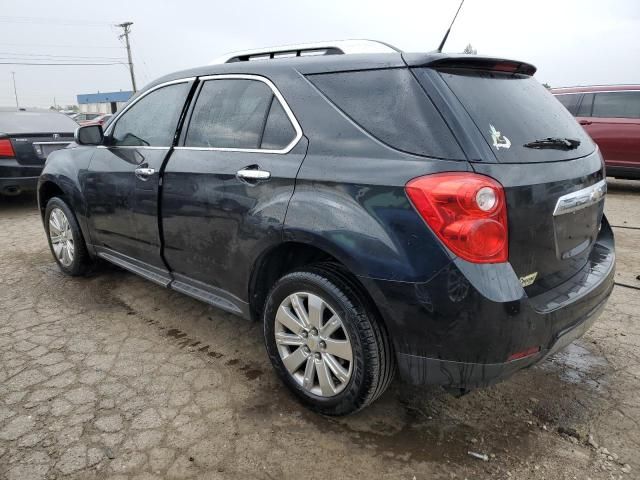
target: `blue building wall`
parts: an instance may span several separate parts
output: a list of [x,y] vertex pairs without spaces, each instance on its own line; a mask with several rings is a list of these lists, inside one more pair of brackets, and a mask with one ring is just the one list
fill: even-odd
[[79,105],[86,104],[106,103],[115,102],[126,102],[133,95],[133,91],[120,91],[118,92],[107,92],[103,93],[83,94],[77,95],[77,101]]

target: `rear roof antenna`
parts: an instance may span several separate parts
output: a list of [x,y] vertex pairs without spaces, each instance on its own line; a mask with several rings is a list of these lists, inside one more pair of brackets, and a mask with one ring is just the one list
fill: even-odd
[[441,42],[437,50],[438,53],[441,53],[444,46],[446,42],[452,27],[461,9],[464,2],[464,0],[461,0],[460,4],[452,21]]

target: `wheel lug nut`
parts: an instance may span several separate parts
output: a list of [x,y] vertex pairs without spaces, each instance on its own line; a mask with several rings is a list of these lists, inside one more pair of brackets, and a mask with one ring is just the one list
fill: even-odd
[[307,338],[308,336],[308,335],[307,331],[303,331],[302,330],[301,335],[303,338]]
[[320,348],[325,349],[326,347],[326,343],[324,341],[320,341],[319,344]]
[[310,354],[310,350],[308,346],[303,346],[303,352],[308,354],[309,352]]
[[316,359],[319,359],[317,360],[321,359],[321,354],[319,353],[315,353],[315,355],[314,355]]
[[319,333],[317,331],[314,327],[311,331],[311,334],[315,336]]

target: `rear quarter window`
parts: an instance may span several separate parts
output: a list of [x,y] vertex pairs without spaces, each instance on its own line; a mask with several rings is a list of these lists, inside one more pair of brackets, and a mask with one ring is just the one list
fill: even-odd
[[450,130],[429,98],[408,69],[403,68],[319,74],[311,75],[307,77],[331,102],[363,129],[378,140],[397,150],[423,156],[447,159],[465,159],[464,155]]

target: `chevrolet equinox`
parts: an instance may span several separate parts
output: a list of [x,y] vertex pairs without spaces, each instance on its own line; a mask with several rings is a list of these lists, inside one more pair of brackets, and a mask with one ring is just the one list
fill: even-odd
[[603,213],[606,184],[602,157],[594,143],[567,110],[533,78],[536,68],[525,62],[479,56],[432,53],[407,54],[383,43],[353,41],[250,51],[227,56],[214,64],[168,75],[143,88],[108,124],[79,127],[71,147],[51,153],[38,184],[39,207],[53,256],[63,273],[82,276],[100,258],[233,314],[262,322],[267,353],[279,377],[304,404],[321,414],[342,415],[362,409],[384,393],[396,371],[405,382],[441,385],[456,393],[493,384],[563,348],[586,331],[602,311],[613,287],[615,257],[612,231]]

